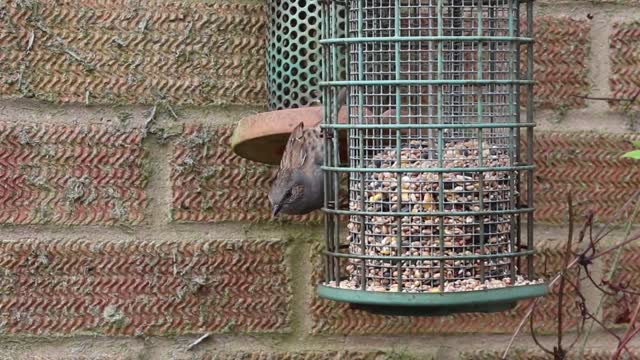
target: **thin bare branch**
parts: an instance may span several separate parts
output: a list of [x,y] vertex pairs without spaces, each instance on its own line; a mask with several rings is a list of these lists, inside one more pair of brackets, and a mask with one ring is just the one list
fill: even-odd
[[205,340],[211,336],[211,334],[210,333],[206,333],[200,337],[188,346],[186,350],[189,351],[190,351],[200,344]]
[[145,131],[148,131],[151,123],[155,120],[156,116],[157,109],[158,103],[157,103],[151,108],[150,113],[150,114],[148,117],[145,121],[144,126]]
[[560,281],[560,287],[558,297],[558,307],[557,338],[557,351],[562,352],[563,328],[563,304],[565,289],[565,284],[569,259],[572,253],[573,232],[574,222],[573,216],[574,212],[571,192],[567,194],[567,198],[569,213],[569,226],[568,241],[567,241]]
[[[569,276],[565,277],[565,281],[573,287],[576,292],[576,296],[579,298],[579,303],[577,299],[576,301],[579,305],[578,306],[581,310],[581,315],[579,324],[577,328],[577,333],[573,341],[570,345],[566,347],[566,352],[569,352],[577,343],[582,333],[583,333],[586,321],[586,317],[585,314],[587,314],[585,305],[586,303],[586,299],[580,290],[579,285],[570,280]],[[580,269],[578,267],[578,272]]]
[[[612,263],[605,280],[604,277],[602,281],[605,285],[608,282],[612,282],[617,270],[622,253],[622,246],[616,250],[616,251],[613,257]],[[625,228],[625,234],[623,240],[624,242],[631,234],[633,221],[640,213],[640,200],[635,205],[630,217],[627,220]],[[594,326],[594,322],[592,322],[587,330],[582,342],[578,356],[583,357],[585,352],[586,346]],[[604,296],[601,296],[594,313],[598,314],[601,310],[604,303]],[[627,202],[623,208],[625,208],[634,202],[640,193],[640,191],[627,201]]]
[[623,349],[628,343],[640,330],[640,328],[635,328],[636,322],[638,321],[638,317],[640,313],[640,300],[639,298],[634,309],[633,314],[630,321],[628,326],[618,346],[612,355],[611,359],[616,360],[618,359]]
[[513,334],[503,354],[501,359],[506,360],[509,352],[517,336],[520,332],[527,321],[532,314],[539,298],[534,298],[536,299],[530,300],[528,308]]
[[[617,219],[633,204],[636,200],[640,200],[640,189],[630,197],[621,208],[620,208],[612,215],[612,219]],[[611,228],[612,222],[609,222],[600,230],[596,236],[596,240],[593,242],[597,243],[608,235],[616,228]]]
[[531,316],[529,319],[530,332],[533,340],[534,340],[535,344],[546,353],[551,354],[549,355],[554,355],[554,351],[548,349],[541,344],[537,338],[533,324],[534,324],[534,316]]
[[607,249],[588,258],[591,260],[594,260],[601,257],[606,255],[614,251],[631,243],[640,239],[640,233],[628,239]]

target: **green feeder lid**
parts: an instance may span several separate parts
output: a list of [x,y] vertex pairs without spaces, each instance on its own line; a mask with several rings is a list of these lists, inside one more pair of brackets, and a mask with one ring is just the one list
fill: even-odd
[[547,283],[529,285],[513,286],[503,288],[458,292],[431,293],[383,292],[346,289],[337,288],[325,285],[319,285],[317,289],[319,296],[331,300],[350,303],[353,308],[362,309],[374,313],[389,315],[422,316],[439,316],[457,313],[480,312],[485,313],[505,311],[515,307],[519,300],[544,296],[549,292]]

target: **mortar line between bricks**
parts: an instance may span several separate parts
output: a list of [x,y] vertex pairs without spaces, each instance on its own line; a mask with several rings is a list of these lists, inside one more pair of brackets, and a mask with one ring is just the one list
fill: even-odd
[[[201,343],[190,355],[194,356],[222,352],[261,352],[276,353],[302,351],[317,352],[340,351],[392,351],[397,348],[397,344],[404,344],[408,354],[438,354],[436,359],[441,360],[459,358],[454,355],[480,350],[501,352],[511,336],[507,334],[479,334],[437,335],[389,335],[310,337],[296,346],[278,347],[275,343],[279,340],[274,338],[264,339],[249,335],[222,335],[212,334],[208,340]],[[59,346],[69,350],[80,347],[99,352],[114,348],[140,351],[150,359],[163,359],[170,358],[169,354],[182,358],[190,353],[184,350],[194,340],[194,336],[179,336],[170,338],[157,336],[145,338],[80,336],[69,337],[23,336],[2,336],[0,340],[0,348],[8,344],[28,344],[30,354],[50,351],[51,347]],[[599,351],[611,349],[613,338],[601,332],[597,332],[586,350]],[[529,335],[522,334],[515,349],[528,350],[538,350]],[[553,344],[556,339],[553,335],[539,335],[539,340],[544,344]],[[636,337],[631,342],[629,347],[633,350],[640,348],[640,340]],[[620,335],[624,329],[617,331]]]
[[311,322],[308,316],[308,306],[310,295],[309,289],[313,287],[311,283],[311,273],[312,271],[309,258],[310,256],[310,245],[306,238],[288,239],[289,243],[288,261],[290,276],[291,297],[290,304],[290,334],[282,345],[288,349],[297,342],[306,338],[309,333],[311,326]]
[[148,200],[148,204],[145,213],[145,222],[154,227],[160,226],[169,222],[169,212],[172,206],[172,196],[170,176],[171,170],[171,161],[172,151],[171,146],[161,144],[152,136],[147,136],[143,142],[143,146],[146,152],[145,164],[146,168],[145,171],[150,171],[147,184],[145,190]]
[[[0,122],[24,123],[26,125],[36,124],[54,124],[74,126],[85,125],[108,125],[128,129],[143,128],[149,116],[149,112],[153,105],[142,105],[134,104],[113,106],[105,105],[96,105],[88,106],[81,104],[53,104],[31,99],[17,98],[0,98]],[[241,119],[264,110],[261,106],[207,106],[197,107],[189,105],[181,106],[174,105],[173,109],[178,113],[177,123],[163,110],[157,110],[157,118],[167,120],[166,124],[172,125],[176,124],[199,123],[210,126],[234,124]]]
[[311,260],[312,256],[311,252],[312,246],[309,242],[304,242],[302,248],[303,256],[298,259],[301,264],[300,268],[304,281],[301,285],[300,295],[301,295],[297,311],[299,311],[301,315],[301,326],[302,334],[305,338],[310,334],[313,324],[309,307],[314,297],[316,284],[312,283],[312,278],[313,268]]
[[[588,95],[599,97],[606,97],[610,96],[611,92],[609,81],[611,74],[609,40],[612,28],[612,19],[608,16],[604,16],[600,14],[592,20],[592,25],[590,29],[590,49],[588,58],[590,90]],[[609,110],[608,102],[604,101],[587,101],[588,110],[595,112],[605,112]]]

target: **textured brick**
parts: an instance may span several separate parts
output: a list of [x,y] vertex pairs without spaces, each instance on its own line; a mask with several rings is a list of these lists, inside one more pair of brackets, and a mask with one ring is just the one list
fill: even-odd
[[[152,103],[163,96],[176,103],[195,104],[220,103],[263,104],[266,96],[264,55],[266,19],[262,5],[188,2],[144,1],[137,4],[125,1],[105,1],[85,0],[78,2],[39,1],[40,6],[29,6],[14,0],[4,6],[6,20],[0,28],[0,81],[0,95],[34,96],[60,102],[83,102],[88,98],[91,103]],[[570,96],[588,92],[586,59],[587,55],[589,26],[586,21],[564,18],[540,17],[535,20],[537,43],[535,47],[536,65],[536,100],[546,106],[584,106],[584,101]]]
[[[510,353],[508,358],[512,360],[550,360],[554,358],[547,354],[545,354],[540,350],[533,351],[531,350],[515,350]],[[576,355],[577,350],[575,348],[567,354],[567,360],[609,360],[611,357],[611,352],[602,351],[594,352],[586,352],[582,358]],[[502,359],[502,351],[490,352],[492,351],[480,351],[472,353],[466,353],[461,355],[460,359],[465,360],[498,360]]]
[[[589,35],[590,27],[589,22],[568,17],[558,17],[542,16],[534,18],[534,79],[536,83],[534,87],[534,102],[543,107],[568,107],[573,108],[585,106],[585,101],[573,95],[587,95],[589,90],[588,74]],[[526,75],[526,46],[522,51],[521,72]],[[522,34],[526,34],[526,22],[521,21]],[[527,91],[523,91],[522,104],[526,104],[525,95]]]
[[[568,215],[566,201],[567,193],[572,192],[581,211],[591,208],[603,220],[609,219],[640,186],[640,178],[636,167],[630,166],[633,160],[620,158],[624,153],[632,148],[630,141],[640,137],[632,134],[613,135],[586,133],[561,133],[537,131],[535,136],[534,155],[536,168],[534,181],[536,221],[546,223],[565,223]],[[228,144],[232,131],[231,127],[208,128],[189,126],[175,146],[172,173],[173,201],[173,216],[176,221],[236,221],[240,220],[265,221],[270,219],[269,206],[267,195],[275,173],[275,168],[248,161],[235,155]],[[298,221],[320,220],[320,211],[303,217],[289,217]]]
[[203,360],[379,360],[388,359],[383,352],[332,351],[320,352],[301,351],[299,352],[243,352],[233,352],[208,354],[200,358]]
[[[610,38],[610,51],[611,69],[610,86],[612,93],[612,97],[631,99],[640,95],[640,21],[626,23],[614,23]],[[610,102],[613,107],[620,108],[628,105],[628,102]],[[640,101],[636,101],[634,107],[636,109],[640,109]]]
[[26,239],[18,241],[0,241],[0,321],[3,332],[17,334],[67,334],[90,333],[113,335],[156,334],[167,335],[206,331],[219,332],[235,331],[244,332],[279,332],[287,327],[289,314],[288,298],[290,294],[284,256],[285,244],[269,241],[237,241],[207,240],[189,241],[137,240],[127,241],[59,240],[55,239],[37,240]]
[[143,168],[145,152],[142,147],[142,134],[137,131],[124,131],[109,127],[98,126],[31,125],[25,124],[0,123],[0,224],[113,224],[117,223],[137,224],[142,221],[146,204],[144,188],[147,180]]
[[[362,310],[351,309],[348,304],[323,299],[315,296],[311,303],[312,333],[317,334],[337,334],[360,335],[385,334],[460,333],[512,333],[521,320],[528,306],[528,301],[521,301],[514,309],[504,312],[484,314],[480,313],[471,313],[437,317],[402,317],[372,314]],[[557,303],[555,295],[549,295],[538,303],[534,316],[537,332],[542,333],[548,333],[554,331],[557,326]],[[540,251],[535,259],[535,267],[539,273],[555,274],[562,266],[564,249],[555,246],[540,246]],[[322,268],[319,255],[324,244],[317,243],[312,252],[313,261],[316,270],[312,277],[312,284],[321,283]],[[574,303],[570,302],[564,308],[565,326],[568,330],[577,324],[577,310]],[[567,295],[570,299],[575,292],[568,287]],[[553,294],[557,293],[557,287],[551,290]]]
[[[206,221],[213,222],[220,221],[261,220],[265,221],[271,218],[268,193],[277,168],[250,161],[235,155],[232,151],[229,142],[234,127],[209,128],[189,125],[175,147],[171,177],[173,193],[173,218],[177,221]],[[289,218],[299,220],[319,220],[321,213],[317,211],[306,216]]]
[[611,220],[615,212],[621,208],[640,187],[640,170],[632,160],[620,157],[634,148],[630,140],[640,140],[640,135],[630,134],[619,135],[599,134],[585,132],[571,133],[538,132],[535,137],[534,148],[535,177],[534,186],[535,221],[546,223],[565,223],[568,219],[567,194],[571,192],[574,198],[574,204],[578,205],[576,214],[582,214],[588,209],[593,210],[599,220]]
[[0,7],[0,95],[36,97],[57,102],[126,103],[153,103],[162,98],[178,104],[205,104],[214,103],[263,104],[266,96],[264,55],[266,22],[263,5],[235,4],[226,2],[114,1],[89,0],[75,1],[55,1],[51,0],[32,2],[10,0]]
[[[8,353],[0,354],[0,360],[62,360],[71,358],[75,360],[132,360],[136,358],[134,355],[129,354],[125,355],[119,354],[111,354],[107,355],[101,354],[95,354],[86,355],[88,354],[79,355],[77,354],[78,350],[69,354],[49,353],[46,355],[35,355],[30,351],[22,351],[12,352],[14,351]],[[60,352],[58,347],[57,351]]]
[[[366,352],[352,351],[296,351],[288,352],[266,351],[238,351],[234,352],[228,351],[214,351],[195,353],[192,354],[186,353],[180,348],[161,358],[201,360],[380,360],[397,359],[389,354],[396,354],[394,353],[385,354],[383,351],[370,351]],[[81,356],[75,351],[66,351],[61,349],[55,354],[50,353],[45,356],[32,354],[33,350],[25,351],[20,351],[10,352],[8,357],[2,357],[6,354],[0,354],[0,359],[5,360],[52,360],[73,358],[75,360],[128,360],[137,359],[141,356],[150,356],[144,353],[150,350],[142,350],[143,354],[136,354],[135,352],[125,351],[116,352],[108,355],[103,354],[99,354],[93,349],[88,349],[84,348]],[[399,359],[409,360],[418,359],[417,357],[410,357],[404,353],[397,353],[406,356]],[[160,358],[151,356],[152,359]]]

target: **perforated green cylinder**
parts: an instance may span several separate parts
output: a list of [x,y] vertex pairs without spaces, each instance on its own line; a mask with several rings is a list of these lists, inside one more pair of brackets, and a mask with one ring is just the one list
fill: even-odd
[[[321,48],[319,43],[322,24],[321,7],[317,0],[269,0],[267,12],[269,21],[267,59],[267,72],[268,104],[269,110],[276,110],[302,107],[321,102],[321,93],[319,85],[322,68]],[[334,18],[338,20],[334,25],[341,30],[345,28],[345,15],[343,11]],[[342,56],[341,65],[344,70],[344,56]]]

